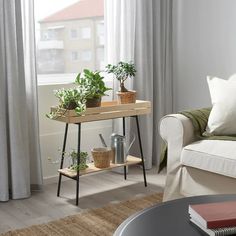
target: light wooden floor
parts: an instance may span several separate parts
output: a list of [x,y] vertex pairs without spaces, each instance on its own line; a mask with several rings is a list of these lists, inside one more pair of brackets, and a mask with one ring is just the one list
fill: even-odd
[[75,181],[71,180],[62,182],[61,197],[56,197],[57,184],[49,184],[44,186],[44,190],[41,192],[34,192],[31,198],[22,200],[12,200],[6,203],[0,202],[0,233],[13,229],[26,227],[35,224],[43,223],[77,213],[87,209],[100,207],[111,202],[123,201],[136,196],[140,196],[150,194],[156,192],[163,192],[163,188],[165,180],[165,171],[163,171],[158,175],[156,169],[154,169],[147,171],[147,175],[148,187],[145,188],[143,182],[142,169],[139,167],[129,168],[128,179],[124,182],[123,175],[112,172],[105,172],[94,175],[86,176],[82,177],[80,183],[80,200],[79,207],[75,207]]

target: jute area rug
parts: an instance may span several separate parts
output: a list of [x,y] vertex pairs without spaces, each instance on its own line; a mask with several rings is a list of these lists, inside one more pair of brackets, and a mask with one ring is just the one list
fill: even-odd
[[162,201],[162,193],[157,193],[151,195],[140,198],[138,198],[115,204],[110,204],[105,206],[105,207],[89,210],[76,215],[71,216],[44,224],[36,225],[27,228],[11,231],[0,235],[4,236],[58,236],[111,236],[119,225],[127,218],[131,215],[143,209],[151,206]]

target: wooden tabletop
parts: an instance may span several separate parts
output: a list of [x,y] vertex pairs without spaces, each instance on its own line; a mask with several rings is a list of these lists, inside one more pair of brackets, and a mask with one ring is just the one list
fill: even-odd
[[[79,116],[76,114],[74,110],[70,110],[60,109],[59,111],[59,115],[53,119],[55,120],[67,123],[81,123],[95,121],[111,119],[140,115],[149,114],[151,111],[151,102],[149,101],[137,100],[136,103],[122,104],[118,104],[118,102],[116,101],[108,101],[102,102],[101,107],[89,108]],[[51,112],[53,112],[58,111],[58,107],[51,107]]]

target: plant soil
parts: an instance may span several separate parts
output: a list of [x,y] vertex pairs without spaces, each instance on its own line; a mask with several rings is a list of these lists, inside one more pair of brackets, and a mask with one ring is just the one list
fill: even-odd
[[77,107],[77,103],[75,102],[70,102],[68,106],[67,106],[62,107],[69,110],[73,110]]
[[86,107],[89,108],[96,107],[100,107],[101,105],[101,97],[97,98],[90,98],[86,100]]

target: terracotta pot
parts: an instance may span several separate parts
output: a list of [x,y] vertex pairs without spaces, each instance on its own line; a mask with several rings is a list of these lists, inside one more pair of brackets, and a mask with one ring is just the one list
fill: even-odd
[[130,91],[126,92],[117,92],[118,98],[118,103],[120,104],[135,103],[136,101],[136,96],[137,92],[135,91]]
[[97,98],[90,98],[86,100],[86,107],[89,108],[96,107],[100,107],[101,105],[101,97]]

